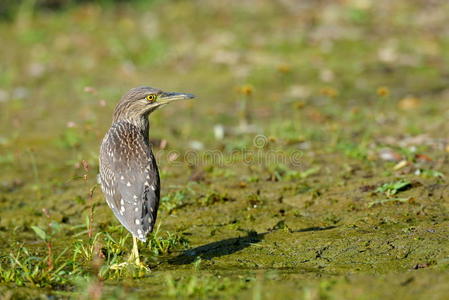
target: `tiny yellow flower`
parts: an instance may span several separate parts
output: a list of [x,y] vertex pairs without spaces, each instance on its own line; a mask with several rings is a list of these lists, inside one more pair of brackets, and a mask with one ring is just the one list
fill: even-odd
[[240,93],[247,96],[251,95],[253,92],[253,87],[250,85],[248,84],[240,86],[238,89],[237,89],[239,93]]
[[287,64],[282,64],[277,67],[278,72],[283,73],[289,73],[291,70],[291,66]]
[[327,96],[333,98],[337,96],[338,95],[338,91],[333,88],[329,87],[324,87],[326,88],[322,88],[320,92],[322,95]]
[[386,87],[382,86],[377,89],[377,94],[378,96],[385,97],[390,95],[390,90]]
[[294,108],[299,109],[301,109],[305,107],[306,103],[303,101],[296,101],[294,104]]

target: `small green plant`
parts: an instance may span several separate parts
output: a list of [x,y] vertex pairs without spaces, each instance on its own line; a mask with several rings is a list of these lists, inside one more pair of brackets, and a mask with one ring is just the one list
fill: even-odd
[[162,197],[161,200],[160,205],[161,209],[165,210],[170,214],[177,209],[181,208],[187,205],[187,201],[194,192],[189,188],[186,189],[178,190],[167,195]]
[[147,244],[149,250],[155,255],[165,255],[170,253],[175,250],[181,250],[187,248],[189,244],[187,240],[178,234],[165,231],[160,231],[160,224],[153,233],[149,237]]
[[56,141],[57,145],[61,147],[61,148],[70,149],[78,147],[81,143],[81,137],[79,133],[73,128],[67,128],[59,137]]
[[249,183],[256,183],[260,181],[260,177],[257,175],[252,175],[245,178],[245,180]]
[[0,263],[0,282],[11,282],[19,286],[25,286],[27,285],[39,287],[47,287],[70,282],[70,278],[66,276],[67,274],[69,262],[64,259],[67,248],[62,251],[59,255],[53,258],[51,268],[49,266],[49,256],[42,257],[32,253],[27,248],[22,246],[18,251],[7,256],[2,257]]
[[[67,284],[74,284],[76,280],[86,280],[90,278],[96,282],[108,279],[117,279],[130,276],[137,278],[148,275],[146,271],[136,269],[131,267],[127,268],[116,268],[127,262],[130,251],[130,235],[124,232],[123,228],[119,225],[118,239],[107,232],[97,232],[92,238],[78,239],[70,246],[60,251],[54,250],[51,242],[55,234],[60,232],[60,225],[53,221],[49,228],[58,228],[45,230],[37,226],[31,226],[37,236],[47,244],[47,255],[32,251],[25,247],[21,247],[16,252],[0,257],[0,282],[10,282],[19,286],[48,287]],[[150,251],[153,256],[165,255],[177,250],[186,249],[190,243],[180,235],[166,231],[161,231],[159,226],[150,237],[146,245],[146,249]],[[81,235],[75,233],[75,236],[85,236],[88,229],[88,223],[76,227],[81,229]],[[114,231],[111,225],[110,232]],[[142,246],[143,253],[146,251]]]
[[337,145],[337,150],[341,151],[342,153],[351,158],[354,158],[364,160],[367,158],[368,154],[366,147],[362,144],[350,142],[339,142]]
[[[36,235],[46,243],[48,252],[47,259],[48,269],[51,270],[53,269],[53,248],[52,239],[55,235],[61,231],[61,227],[59,223],[55,221],[51,221],[48,227],[49,227],[47,231],[46,231],[40,227],[36,226],[31,226],[32,230],[36,233]],[[45,209],[43,213],[46,213],[48,218],[48,214]]]
[[14,157],[13,153],[8,153],[4,155],[0,155],[0,165],[3,164],[10,164],[14,162]]
[[425,178],[444,178],[445,176],[442,172],[434,170],[428,169],[424,169],[422,170],[418,170],[414,173],[417,175],[419,175]]
[[378,187],[375,191],[375,192],[384,194],[388,197],[390,197],[397,194],[398,192],[406,190],[412,187],[412,183],[410,181],[403,179],[397,181],[386,183]]
[[280,164],[274,167],[271,172],[271,178],[276,181],[280,181],[285,180],[290,181],[308,178],[308,177],[318,173],[319,172],[321,168],[319,167],[312,167],[308,169],[303,171],[293,170],[284,165]]

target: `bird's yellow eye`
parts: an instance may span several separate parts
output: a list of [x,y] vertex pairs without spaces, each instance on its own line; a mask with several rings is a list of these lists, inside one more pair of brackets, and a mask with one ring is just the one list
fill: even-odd
[[149,94],[151,95],[147,95],[146,98],[149,102],[154,102],[156,99],[156,95],[154,94]]

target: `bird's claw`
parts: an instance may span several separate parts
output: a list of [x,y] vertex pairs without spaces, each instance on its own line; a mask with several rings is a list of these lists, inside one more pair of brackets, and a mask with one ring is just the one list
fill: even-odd
[[119,270],[123,269],[127,267],[129,263],[127,262],[121,262],[123,263],[114,264],[110,266],[110,269],[115,270]]
[[110,269],[114,270],[133,269],[148,271],[151,271],[150,268],[141,262],[136,260],[137,261],[130,261],[114,264],[110,266]]
[[150,270],[146,265],[141,262],[138,254],[136,255],[133,254],[129,257],[128,262],[128,263],[133,265],[139,268],[140,269],[144,269],[148,271],[150,271]]

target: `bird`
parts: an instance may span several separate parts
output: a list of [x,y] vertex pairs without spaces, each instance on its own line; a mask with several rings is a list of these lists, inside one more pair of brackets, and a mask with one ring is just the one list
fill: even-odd
[[154,227],[158,212],[160,193],[160,180],[158,166],[149,139],[149,132],[150,128],[149,115],[158,109],[174,101],[196,98],[190,93],[165,92],[160,89],[147,86],[140,86],[129,90],[121,99],[116,106],[113,113],[112,124],[102,140],[99,156],[99,182],[107,204],[120,223],[133,235],[133,249],[128,261],[137,265],[141,265],[137,240],[145,242],[147,235],[151,233]]

